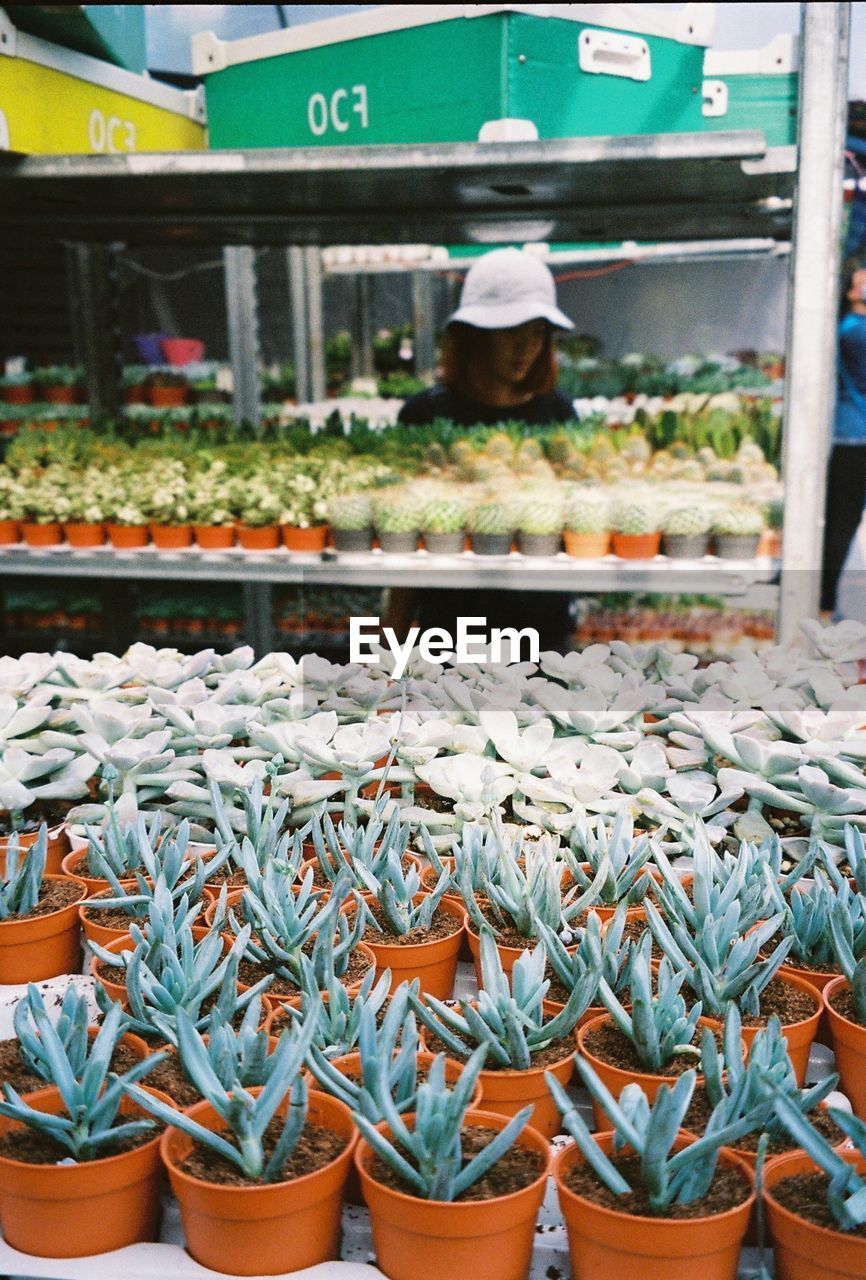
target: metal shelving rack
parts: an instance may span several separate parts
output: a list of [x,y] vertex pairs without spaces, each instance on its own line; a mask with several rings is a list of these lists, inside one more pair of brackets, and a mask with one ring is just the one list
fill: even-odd
[[[309,251],[337,243],[494,243],[537,240],[567,242],[644,240],[675,242],[765,240],[791,244],[784,461],[786,503],[779,631],[788,639],[801,618],[816,614],[824,500],[824,469],[833,408],[837,257],[840,228],[849,5],[804,5],[799,148],[768,148],[760,131],[585,138],[516,143],[424,145],[140,155],[32,157],[0,156],[0,234],[34,250],[44,238],[74,242],[82,291],[90,402],[94,413],[113,407],[115,388],[109,327],[100,324],[100,283],[116,244],[223,244],[237,413],[254,421],[258,412],[258,389],[251,371],[256,344],[254,246],[285,245],[294,269],[293,309],[298,317],[320,304]],[[239,579],[261,615],[269,581],[337,582],[541,589],[556,585],[570,592],[609,590],[743,592],[751,581],[773,579],[773,564],[735,569],[711,560],[685,570],[660,560],[640,566],[565,560],[534,564],[514,558],[493,566],[458,557],[447,564],[418,554],[407,566],[382,556],[306,564],[289,556],[268,561],[255,556],[155,559],[4,552],[0,572]]]

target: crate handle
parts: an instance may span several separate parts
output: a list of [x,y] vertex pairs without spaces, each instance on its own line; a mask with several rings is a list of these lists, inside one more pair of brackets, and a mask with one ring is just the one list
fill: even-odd
[[636,81],[648,81],[651,77],[650,49],[646,41],[639,37],[604,30],[585,28],[578,37],[578,61],[580,69],[591,74],[600,74],[632,79]]
[[713,118],[724,117],[728,110],[728,86],[726,81],[719,79],[704,79],[702,89],[702,113],[704,117]]

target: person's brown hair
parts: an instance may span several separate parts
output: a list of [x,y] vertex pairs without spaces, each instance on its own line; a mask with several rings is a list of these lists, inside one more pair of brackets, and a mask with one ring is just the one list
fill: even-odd
[[[471,373],[474,368],[483,368],[489,361],[490,344],[489,331],[459,322],[453,322],[448,327],[444,336],[441,359],[441,380],[448,389],[469,399],[473,398]],[[537,358],[517,389],[522,393],[530,395],[548,394],[555,389],[559,377],[552,328],[548,326],[543,346]]]

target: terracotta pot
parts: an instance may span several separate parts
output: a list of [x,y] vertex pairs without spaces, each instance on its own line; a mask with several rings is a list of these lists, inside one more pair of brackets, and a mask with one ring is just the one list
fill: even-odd
[[[92,973],[111,1000],[121,1004],[124,1009],[128,1008],[128,997],[125,982],[119,983],[108,980],[102,975],[103,963],[96,957],[93,961]],[[105,949],[110,952],[119,956],[122,951],[132,952],[134,948],[134,942],[128,934],[107,943]]]
[[[175,1128],[167,1128],[161,1139],[161,1152],[180,1211],[189,1254],[200,1264],[219,1272],[237,1275],[267,1275],[299,1270],[339,1257],[343,1191],[357,1138],[349,1109],[335,1099],[318,1092],[309,1093],[309,1120],[348,1136],[348,1144],[336,1159],[313,1173],[286,1182],[238,1187],[205,1182],[184,1172],[180,1166],[192,1148],[192,1140]],[[206,1101],[188,1109],[187,1114],[209,1129],[219,1129],[223,1122],[210,1105]],[[284,1114],[287,1099],[280,1109]]]
[[[524,947],[520,948],[501,945],[497,944],[496,947],[504,973],[510,975],[517,960],[525,949],[532,949],[537,943],[537,939],[527,939]],[[472,928],[468,914],[464,915],[464,928],[470,951],[474,964],[476,976],[479,987],[483,987],[480,959],[480,935]],[[570,951],[576,950],[577,942],[572,947],[566,948]],[[461,904],[465,913],[465,907],[460,899]]]
[[77,403],[77,390],[75,386],[45,384],[41,387],[40,394],[44,403],[70,405]]
[[[48,838],[45,869],[46,873],[52,875],[62,875],[62,862],[69,849],[69,844],[65,822],[48,829]],[[38,830],[19,833],[19,849],[23,851],[32,847],[38,838]],[[0,837],[0,875],[6,875],[6,852],[9,840],[8,836]]]
[[297,552],[319,552],[324,550],[327,539],[328,528],[326,524],[304,528],[300,528],[288,525],[281,526],[281,531],[283,544],[287,549]]
[[0,389],[0,397],[5,403],[20,404],[25,404],[32,403],[34,399],[33,389],[32,384],[27,383],[8,385]]
[[[115,928],[99,924],[88,917],[88,906],[98,906],[98,902],[92,903],[88,901],[80,905],[78,909],[79,919],[82,931],[87,942],[94,942],[101,947],[105,947],[111,942],[129,936],[129,926]],[[130,917],[130,922],[134,918]]]
[[[457,962],[462,940],[464,908],[443,900],[439,909],[459,922],[457,930],[446,938],[418,944],[405,945],[381,943],[366,939],[365,944],[374,955],[378,969],[390,968],[392,976],[390,990],[394,991],[401,982],[420,978],[420,992],[443,1000],[451,998],[455,982]],[[426,895],[418,894],[416,901]]]
[[175,387],[150,386],[148,390],[148,397],[150,404],[156,407],[177,407],[186,404],[187,400],[188,390],[187,386]]
[[[73,879],[80,880],[87,888],[88,899],[110,888],[108,881],[102,878],[90,876],[87,872],[87,850],[86,845],[84,849],[74,849],[63,858],[61,865],[62,874]],[[132,877],[119,881],[125,887],[135,886],[136,880]]]
[[10,519],[2,519],[0,522],[0,544],[7,545],[16,543],[20,540],[19,527],[17,521]]
[[240,546],[247,550],[273,550],[279,546],[280,538],[279,526],[253,527],[239,524],[237,528],[237,536]]
[[[592,1067],[616,1100],[629,1083],[638,1082],[650,1102],[654,1101],[662,1085],[673,1086],[677,1077],[621,1069],[591,1053],[586,1046],[587,1037],[603,1025],[613,1023],[610,1014],[605,1012],[592,1020],[582,1020],[576,1031],[576,1038],[579,1053]],[[593,1098],[592,1106],[597,1130],[604,1131],[610,1128],[610,1119]],[[698,1022],[698,1028],[709,1027],[715,1030],[720,1028],[720,1024],[710,1019],[700,1018]],[[699,1031],[695,1036],[694,1043],[699,1046],[701,1036]],[[703,1083],[703,1077],[698,1074],[697,1083]],[[742,1048],[744,1060],[746,1055],[746,1048],[744,1043]],[[696,1058],[695,1067],[700,1066],[700,1058]]]
[[41,523],[25,521],[20,523],[20,530],[25,544],[32,547],[40,547],[59,544],[63,541],[62,525],[58,522]]
[[[779,972],[781,976],[792,976],[811,984],[821,997],[826,986],[837,979],[840,975],[839,971],[834,972],[800,969],[794,964],[786,964],[781,965]],[[816,1036],[817,1040],[829,1046],[831,1042],[832,1033],[829,1018],[822,1001],[822,1006]]]
[[[866,1239],[809,1223],[780,1204],[774,1196],[774,1189],[784,1178],[817,1172],[818,1168],[805,1154],[792,1153],[769,1162],[764,1174],[765,1208],[775,1256],[775,1273],[778,1280],[861,1280],[866,1273]],[[866,1173],[866,1159],[852,1151],[839,1150],[838,1154],[847,1162],[855,1166],[861,1177]]]
[[63,532],[66,540],[70,546],[82,548],[104,545],[105,540],[105,529],[102,523],[76,521],[63,523]]
[[761,533],[756,554],[760,557],[766,556],[773,557],[779,557],[781,554],[782,540],[781,531],[776,529],[764,529]]
[[[90,1256],[158,1238],[162,1173],[160,1158],[160,1134],[149,1142],[129,1152],[71,1165],[28,1164],[0,1156],[0,1224],[5,1242],[13,1248],[35,1256],[62,1258]],[[48,1088],[28,1096],[29,1106],[55,1115],[63,1110],[58,1089]],[[124,1115],[145,1114],[130,1100],[125,1098],[120,1107]],[[23,1126],[0,1118],[0,1134]]]
[[[0,984],[17,984],[37,981],[79,971],[80,962],[78,905],[86,896],[86,887],[81,882],[79,897],[67,906],[42,916],[26,919],[10,919],[0,923]],[[65,876],[45,875],[45,881],[67,884],[71,881]]]
[[153,522],[150,526],[150,535],[155,546],[161,549],[170,550],[188,547],[192,544],[192,528],[189,524],[175,525],[164,525]]
[[611,536],[609,532],[596,534],[580,533],[565,530],[563,534],[564,548],[567,555],[577,558],[600,558],[606,556],[610,550]]
[[235,531],[233,526],[201,525],[193,525],[193,531],[196,544],[206,550],[216,550],[229,548],[235,544]]
[[613,552],[617,557],[627,559],[651,559],[659,554],[661,535],[660,531],[641,535],[628,535],[620,533],[613,533],[612,538]]
[[532,1127],[549,1139],[562,1131],[559,1112],[545,1081],[545,1071],[550,1072],[565,1088],[572,1079],[574,1054],[571,1047],[562,1060],[546,1067],[532,1067],[527,1070],[481,1070],[479,1077],[482,1088],[482,1107],[486,1111],[507,1117],[513,1116],[528,1104],[534,1105],[531,1119]]
[[125,549],[142,547],[147,545],[149,541],[149,531],[147,525],[119,525],[108,521],[106,528],[108,539],[112,546],[118,549]]
[[[384,1186],[370,1174],[373,1152],[364,1140],[360,1140],[354,1157],[365,1199],[368,1203],[377,1265],[392,1280],[462,1280],[469,1275],[475,1280],[525,1280],[529,1273],[538,1212],[543,1197],[550,1165],[550,1148],[541,1134],[527,1125],[516,1142],[541,1154],[545,1165],[539,1177],[523,1190],[490,1200],[455,1203],[422,1200]],[[464,1123],[500,1131],[506,1124],[505,1118],[483,1111],[467,1112]]]
[[[785,983],[809,994],[816,1001],[814,1012],[810,1017],[799,1022],[782,1026],[782,1032],[787,1044],[789,1056],[800,1087],[804,1086],[810,1048],[814,1040],[822,1010],[821,998],[812,984],[790,974],[779,975]],[[748,1049],[762,1027],[742,1027],[742,1036]]]
[[[574,1143],[560,1151],[554,1162],[553,1175],[568,1236],[573,1280],[695,1280],[735,1280],[741,1244],[746,1234],[755,1198],[753,1191],[742,1204],[721,1214],[683,1220],[634,1215],[605,1208],[569,1190],[564,1181],[569,1170],[584,1159]],[[720,1152],[720,1163],[737,1167],[751,1183],[749,1168],[727,1151]],[[594,1139],[605,1154],[612,1153],[613,1133],[594,1134]],[[694,1138],[683,1133],[676,1140],[677,1150],[691,1143]]]
[[[263,1004],[277,1010],[282,1004],[294,1004],[299,1008],[299,996],[291,995],[281,995],[273,993],[268,989],[263,994]],[[354,949],[353,953],[359,953],[368,957],[371,965],[375,967],[377,963],[371,948],[366,943],[359,943]],[[357,994],[364,977],[348,986],[347,990],[350,996]],[[232,935],[224,934],[229,943],[234,939]],[[245,989],[243,984],[239,984],[241,990]]]
[[866,1027],[844,1017],[834,1009],[831,1002],[834,995],[849,985],[844,977],[837,977],[824,989],[823,1000],[830,1026],[837,1068],[840,1074],[840,1088],[850,1100],[855,1114],[866,1119]]

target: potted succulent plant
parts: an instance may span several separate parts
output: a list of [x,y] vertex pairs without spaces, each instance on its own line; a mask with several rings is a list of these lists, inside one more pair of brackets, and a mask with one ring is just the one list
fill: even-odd
[[235,543],[235,520],[231,508],[233,487],[225,459],[215,459],[204,467],[193,471],[187,479],[186,503],[195,543],[205,550],[218,550],[230,547]]
[[282,504],[279,494],[275,492],[272,479],[265,470],[261,468],[248,475],[234,477],[232,489],[232,503],[238,519],[237,532],[238,543],[246,550],[275,550],[280,544],[279,520]]
[[825,985],[822,993],[823,1003],[829,1020],[834,1050],[844,1092],[849,1096],[856,1113],[862,1116],[866,1113],[866,1005],[866,953],[855,954],[864,943],[862,924],[855,939],[853,912],[841,901],[831,910],[830,921],[831,940],[842,974]]
[[471,504],[468,517],[468,528],[471,534],[473,552],[480,555],[506,555],[510,553],[515,526],[515,517],[511,503],[492,490],[479,495]]
[[334,545],[339,552],[370,551],[373,541],[373,517],[372,504],[368,493],[361,491],[356,491],[336,495],[331,498],[328,509],[329,520],[333,529]]
[[77,401],[79,388],[83,380],[83,369],[79,366],[61,364],[37,368],[33,374],[34,387],[40,399],[53,404],[73,404]]
[[150,540],[149,529],[149,516],[141,501],[140,478],[133,470],[118,467],[108,469],[105,480],[105,512],[107,537],[112,546],[118,549],[127,549],[146,546]]
[[377,1263],[392,1280],[455,1280],[482,1264],[488,1280],[527,1280],[536,1225],[550,1162],[550,1149],[545,1139],[527,1124],[532,1110],[527,1105],[511,1118],[468,1109],[484,1061],[485,1049],[473,1052],[452,1091],[446,1085],[444,1057],[435,1059],[426,1080],[418,1085],[415,1114],[401,1114],[384,1084],[384,1066],[380,1058],[378,1070],[383,1079],[376,1091],[385,1119],[376,1126],[358,1110],[353,1118],[362,1135],[355,1158],[364,1197],[369,1207]]
[[464,550],[468,503],[464,495],[454,486],[438,485],[419,494],[420,510],[419,523],[426,550],[432,554],[460,554]]
[[0,983],[11,984],[40,980],[75,971],[79,961],[78,905],[86,896],[86,888],[82,882],[60,875],[46,874],[47,829],[43,824],[36,843],[22,855],[16,836],[11,837],[6,852],[6,869],[0,884]]
[[624,496],[615,504],[612,511],[613,547],[614,554],[624,559],[652,559],[659,553],[661,534],[659,527],[660,515],[657,502],[641,495]]
[[551,493],[550,485],[543,488],[529,489],[518,498],[516,522],[518,547],[522,554],[532,556],[555,556],[561,550],[564,519],[564,506],[555,490]]
[[159,368],[150,372],[146,380],[147,397],[150,404],[155,407],[166,408],[186,405],[189,390],[187,378],[183,373],[167,368]]
[[146,384],[150,368],[146,365],[133,364],[124,366],[121,375],[121,385],[124,403],[129,405],[146,403]]
[[709,536],[712,523],[712,513],[707,506],[694,502],[687,505],[673,505],[666,513],[663,520],[664,548],[665,554],[671,558],[699,558],[706,555],[709,543]]
[[757,506],[746,503],[731,503],[717,509],[713,519],[713,530],[716,552],[719,557],[725,559],[751,559],[755,556],[764,524],[762,513]]
[[169,1125],[161,1140],[161,1153],[181,1212],[189,1253],[203,1266],[237,1275],[275,1274],[310,1267],[338,1256],[342,1201],[356,1137],[349,1108],[331,1096],[308,1091],[302,1070],[313,1032],[314,1021],[283,1030],[265,1087],[245,1087],[230,1069],[219,1077],[187,1019],[178,1020],[178,1049],[187,1074],[206,1100],[181,1113],[133,1084],[126,1089],[139,1105]]
[[328,529],[327,519],[328,507],[325,478],[323,473],[311,474],[300,465],[286,474],[283,487],[284,508],[279,517],[283,543],[289,550],[300,552],[322,552],[326,544]]
[[408,554],[417,550],[419,531],[419,515],[418,506],[411,489],[395,487],[380,490],[375,496],[373,508],[374,524],[382,551],[387,553]]
[[33,402],[33,375],[25,370],[21,372],[0,376],[0,399],[9,404],[23,405]]

